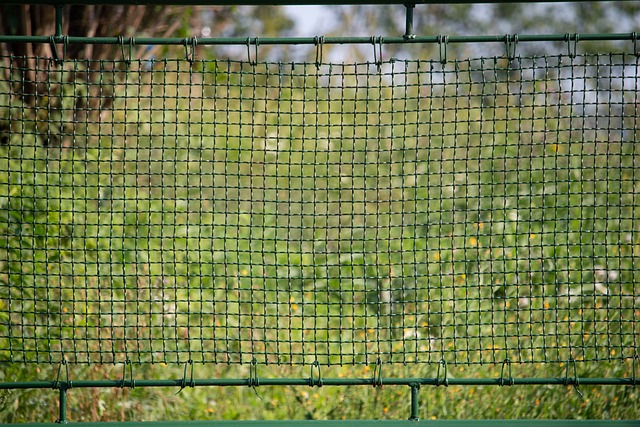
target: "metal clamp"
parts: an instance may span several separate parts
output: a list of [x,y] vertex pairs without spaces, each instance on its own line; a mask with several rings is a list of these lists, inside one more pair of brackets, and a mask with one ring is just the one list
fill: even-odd
[[[194,371],[194,367],[193,360],[189,359],[185,365],[184,367],[183,376],[181,387],[181,388],[185,388],[187,385],[192,388],[195,387],[195,384],[193,376]],[[188,385],[186,380],[187,366],[191,365],[190,374],[190,379]]]
[[640,58],[640,52],[638,49],[638,44],[637,42],[638,36],[636,32],[632,32],[631,35],[631,39],[633,43],[633,53],[636,58]]
[[382,362],[380,357],[379,356],[374,367],[373,375],[372,377],[373,387],[376,388],[382,388],[383,386],[381,375]]
[[316,52],[315,63],[316,67],[320,67],[322,65],[323,59],[323,52],[324,36],[316,36],[314,39],[314,43],[316,47]]
[[[435,385],[438,386],[443,385],[446,387],[449,385],[447,375],[447,365],[445,360],[441,359],[438,363],[438,367],[437,372],[436,381]],[[441,376],[441,366],[442,367],[442,378]]]
[[505,34],[505,40],[506,56],[507,58],[510,62],[514,60],[516,55],[516,51],[518,42],[518,34],[511,35],[507,34],[506,36]]
[[[373,36],[371,38],[371,42],[373,46],[374,56],[374,62],[376,65],[379,73],[381,70],[383,54],[382,49],[383,39],[382,35],[377,37]],[[376,45],[378,45],[378,49],[376,49]]]
[[447,63],[447,48],[449,37],[445,35],[438,35],[437,38],[437,42],[439,46],[439,59],[440,63],[444,65],[445,64]]
[[255,58],[252,60],[250,51],[251,39],[252,38],[248,37],[246,43],[247,47],[247,51],[248,61],[250,65],[254,66],[257,64],[258,58],[258,53],[259,39],[257,36],[254,40],[255,50]]
[[[584,397],[579,388],[579,378],[577,372],[577,367],[576,360],[571,356],[567,361],[567,365],[563,382],[565,386],[572,385],[575,391],[582,397]],[[570,364],[573,368],[573,378],[568,377]]]
[[123,368],[122,376],[119,387],[123,389],[126,385],[125,379],[126,377],[126,369],[128,365],[129,367],[129,387],[131,388],[135,388],[135,381],[133,377],[133,367],[132,362],[130,359],[126,359],[124,363]]
[[[53,381],[52,386],[53,389],[67,389],[72,388],[72,383],[69,378],[69,373],[68,364],[65,357],[63,358],[58,366],[57,375],[55,380]],[[63,383],[60,380],[60,376],[63,365],[65,368],[65,375],[66,377]]]
[[129,44],[128,58],[125,57],[124,44],[124,37],[120,36],[119,35],[118,40],[120,44],[121,49],[122,59],[126,66],[129,67],[131,63],[132,59],[132,52],[135,41],[133,37],[129,38],[128,46]]
[[[565,36],[565,40],[567,43],[568,56],[572,59],[576,57],[577,48],[577,44],[579,40],[579,34],[575,33],[572,36],[570,33],[566,33]],[[573,37],[573,49],[571,43]]]
[[[506,358],[503,363],[502,365],[501,372],[499,380],[499,386],[513,386],[514,384],[514,380],[512,374],[511,366],[511,362],[509,358]],[[504,370],[505,372],[505,365],[508,369],[508,378],[506,382],[505,381]]]
[[[322,387],[323,385],[322,374],[321,376],[320,366],[319,362],[316,359],[311,365],[309,381],[309,386],[312,387],[316,386],[318,387]],[[316,372],[315,374],[313,373]]]
[[196,36],[191,38],[184,38],[185,56],[186,60],[192,65],[195,60],[195,52],[197,44],[197,40]]
[[251,361],[249,372],[248,385],[254,389],[260,385],[260,383],[257,371],[257,359],[254,357]]
[[631,380],[632,382],[632,386],[635,387],[638,381],[638,377],[636,369],[637,367],[637,361],[640,362],[640,357],[637,352],[636,352],[633,357],[632,362],[632,376]]
[[65,58],[66,60],[66,56],[68,41],[68,36],[64,35],[66,36],[62,36],[63,52],[62,58],[61,59],[58,53],[56,43],[56,39],[60,37],[50,36],[49,39],[49,43],[52,51],[53,59],[56,65],[63,65]]

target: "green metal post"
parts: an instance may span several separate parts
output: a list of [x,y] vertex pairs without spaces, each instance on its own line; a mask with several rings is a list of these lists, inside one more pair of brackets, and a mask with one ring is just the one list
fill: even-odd
[[413,39],[416,37],[414,33],[413,25],[414,13],[415,4],[411,3],[407,3],[409,4],[405,4],[406,12],[406,28],[405,33],[403,37],[405,39]]
[[55,37],[62,37],[63,29],[63,6],[62,4],[58,4],[56,5],[55,6]]
[[409,419],[411,421],[419,421],[419,393],[420,385],[421,384],[417,383],[410,384],[411,392],[411,415]]
[[59,391],[59,419],[55,422],[62,424],[67,424],[68,422],[66,414],[67,398],[67,389],[65,384],[61,384]]

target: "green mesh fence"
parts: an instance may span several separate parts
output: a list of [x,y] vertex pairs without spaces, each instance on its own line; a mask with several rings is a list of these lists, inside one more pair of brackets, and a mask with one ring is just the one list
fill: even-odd
[[107,61],[67,60],[61,66],[43,58],[0,57],[0,361],[32,363],[182,363],[189,362],[340,365],[380,363],[480,363],[626,360],[637,354],[640,335],[640,179],[638,61],[634,55],[596,54],[454,60],[443,65],[438,61],[394,61],[372,64],[255,63],[214,60]]

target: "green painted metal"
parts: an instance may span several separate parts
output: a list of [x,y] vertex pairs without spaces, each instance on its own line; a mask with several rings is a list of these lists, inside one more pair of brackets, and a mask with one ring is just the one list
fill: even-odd
[[[441,36],[389,37],[322,37],[322,43],[328,45],[381,44],[440,44],[444,43],[455,44],[478,43],[504,43],[515,40],[519,42],[563,42],[572,43],[583,41],[632,41],[637,39],[636,33],[611,33],[601,34],[579,33],[553,34],[529,35],[523,34],[472,36]],[[63,36],[52,38],[57,44],[80,44],[127,45],[132,44],[137,46],[156,45],[175,45],[179,46],[190,45],[195,42],[198,46],[217,45],[248,45],[252,46],[267,45],[319,45],[318,37],[255,37],[185,38],[164,38],[136,37],[132,38],[110,37],[93,37]],[[0,42],[13,43],[50,43],[52,37],[46,36],[26,36],[0,35]]]
[[[0,382],[0,390],[15,389],[41,389],[66,390],[98,387],[103,388],[169,387],[182,387],[184,383],[183,379],[161,380],[146,380],[142,379],[128,380],[114,379],[112,380],[37,381]],[[443,386],[442,379],[434,378],[382,378],[379,383],[375,378],[322,378],[322,386],[404,386],[420,388],[422,386]],[[523,385],[546,385],[569,386],[580,385],[633,386],[638,382],[632,378],[596,378],[590,377],[566,378],[562,377],[552,378],[516,378],[510,379],[510,383],[515,386]],[[191,379],[187,380],[189,387],[252,387],[251,378],[208,378],[206,379]],[[506,386],[504,382],[505,378],[447,378],[447,386]],[[260,386],[307,386],[312,387],[313,379],[309,378],[259,378]]]
[[411,414],[409,418],[410,421],[419,421],[419,396],[420,384],[415,382],[410,384],[411,396]]

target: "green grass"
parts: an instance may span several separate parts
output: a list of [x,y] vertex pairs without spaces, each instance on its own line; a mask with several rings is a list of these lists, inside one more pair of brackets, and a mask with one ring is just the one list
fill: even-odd
[[[0,146],[0,230],[0,359],[30,362],[24,366],[5,363],[1,381],[52,379],[63,354],[71,363],[71,378],[121,378],[123,361],[132,360],[136,378],[181,378],[184,362],[217,362],[196,367],[196,377],[248,377],[248,363],[256,357],[263,377],[309,377],[308,368],[294,366],[319,360],[324,377],[371,377],[373,364],[380,356],[386,377],[434,377],[440,360],[447,360],[450,377],[499,377],[504,358],[512,360],[515,377],[564,377],[568,358],[576,358],[581,377],[630,377],[638,330],[636,259],[640,250],[638,183],[635,116],[618,113],[615,105],[602,101],[598,111],[604,122],[582,117],[576,106],[583,92],[569,93],[551,68],[541,78],[519,81],[491,59],[488,63],[460,62],[458,75],[396,68],[394,80],[366,66],[256,66],[208,62],[190,71],[187,63],[158,63],[154,72],[129,72],[126,86],[110,82],[123,77],[104,73],[98,88],[81,82],[86,72],[66,69],[60,84],[50,83],[51,107],[25,109],[3,89],[0,107],[13,116],[9,145]],[[403,387],[300,387],[193,389],[122,389],[70,390],[69,405],[71,420],[161,419],[408,418],[410,389]],[[561,387],[423,387],[422,418],[638,418],[636,389],[619,387],[582,387],[585,397]],[[55,392],[13,390],[2,394],[0,422],[56,419]],[[80,105],[104,105],[104,111],[77,113]],[[97,94],[118,94],[111,105]],[[624,108],[630,108],[634,93],[626,91]],[[482,82],[473,74],[494,73]]]

